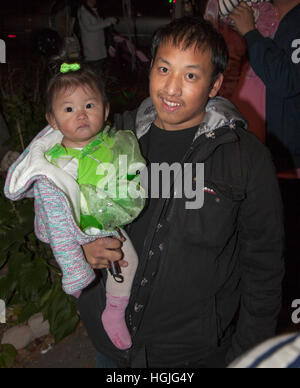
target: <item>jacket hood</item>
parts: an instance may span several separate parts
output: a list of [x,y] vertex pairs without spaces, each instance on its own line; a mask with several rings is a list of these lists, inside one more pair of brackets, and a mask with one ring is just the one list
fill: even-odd
[[[205,133],[213,132],[223,127],[228,126],[234,128],[238,123],[246,129],[248,128],[247,122],[232,103],[226,99],[220,96],[210,99],[206,107],[206,113],[202,122],[199,126],[199,128],[195,136],[194,141],[201,135]],[[136,134],[138,139],[145,135],[149,130],[157,115],[157,113],[152,101],[151,97],[150,97],[143,101],[138,110],[136,120]]]
[[35,181],[42,178],[46,178],[54,183],[56,187],[64,193],[70,202],[73,208],[75,219],[79,221],[80,201],[79,189],[75,180],[67,173],[50,163],[45,157],[45,152],[51,148],[57,143],[61,143],[63,136],[59,130],[55,130],[50,126],[48,126],[38,134],[16,161],[10,168],[7,176],[4,191],[6,197],[15,201],[27,197],[33,197],[32,188]]

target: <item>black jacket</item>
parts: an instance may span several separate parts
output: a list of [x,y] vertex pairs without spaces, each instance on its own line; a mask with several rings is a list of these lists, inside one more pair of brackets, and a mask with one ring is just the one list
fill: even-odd
[[[127,312],[127,322],[133,337],[133,348],[128,351],[119,351],[111,344],[102,327],[100,319],[105,303],[105,291],[103,283],[84,292],[80,299],[79,304],[82,319],[96,348],[101,352],[111,357],[123,366],[142,367],[206,367],[223,367],[233,359],[253,346],[274,334],[281,303],[281,283],[283,275],[283,234],[280,196],[274,169],[268,151],[255,137],[244,129],[241,119],[233,118],[234,109],[226,99],[217,98],[209,103],[207,113],[194,140],[182,163],[204,163],[205,173],[205,187],[204,206],[197,210],[185,210],[186,198],[161,200],[155,211],[145,242],[143,254],[140,258]],[[118,126],[127,128],[133,118],[136,122],[137,134],[144,149],[147,145],[147,129],[155,112],[152,105],[141,107],[136,119],[128,113],[118,119]]]
[[258,31],[254,30],[245,35],[249,53],[250,63],[256,73],[262,80],[266,86],[266,110],[267,132],[267,145],[270,149],[276,166],[279,171],[283,171],[295,168],[300,168],[300,54],[299,50],[300,42],[300,4],[291,10],[282,20],[275,35],[274,39],[266,38],[262,37]]

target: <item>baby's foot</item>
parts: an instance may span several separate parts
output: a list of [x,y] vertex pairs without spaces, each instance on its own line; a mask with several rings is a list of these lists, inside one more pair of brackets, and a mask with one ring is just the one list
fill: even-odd
[[131,337],[125,322],[125,311],[129,301],[129,297],[115,297],[107,294],[106,307],[102,315],[102,320],[103,326],[108,336],[115,346],[121,350],[129,349],[132,345]]

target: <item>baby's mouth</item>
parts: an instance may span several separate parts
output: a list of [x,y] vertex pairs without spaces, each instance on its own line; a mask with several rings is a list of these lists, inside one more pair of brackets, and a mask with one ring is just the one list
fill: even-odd
[[82,129],[85,129],[89,127],[89,125],[87,124],[83,124],[76,129],[80,129],[78,130]]

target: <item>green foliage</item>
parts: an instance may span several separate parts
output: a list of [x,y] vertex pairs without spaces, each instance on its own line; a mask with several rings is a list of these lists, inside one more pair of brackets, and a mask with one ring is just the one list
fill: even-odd
[[6,74],[0,74],[1,89],[0,93],[2,112],[6,120],[11,137],[8,144],[12,150],[21,152],[42,128],[46,125],[45,114],[45,107],[44,98],[41,92],[40,77],[40,73],[44,72],[42,79],[47,79],[47,73],[44,65],[40,63],[38,64],[33,64],[25,69],[12,69]]
[[[45,320],[49,320],[51,332],[57,343],[75,330],[79,322],[75,298],[67,295],[63,292],[61,284],[61,273],[55,262],[50,247],[38,241],[33,232],[34,219],[33,214],[33,201],[28,199],[13,203],[4,198],[3,191],[3,178],[0,182],[0,212],[1,216],[0,223],[0,271],[0,299],[4,300],[7,307],[13,307],[18,318],[15,324],[26,322],[35,313],[42,312]],[[10,364],[13,353],[10,348],[4,348],[0,354],[0,366]]]
[[7,345],[1,345],[0,350],[0,368],[9,368],[14,364],[17,354],[17,352],[15,348],[11,345],[5,344]]
[[24,148],[46,124],[44,115],[45,107],[43,101],[37,101],[31,104],[25,88],[20,88],[12,95],[4,95],[2,99],[3,111],[5,117],[7,121],[8,128],[11,136],[9,143],[12,150],[22,151]]
[[54,336],[56,344],[66,336],[72,333],[76,328],[79,322],[79,318],[77,314],[76,306],[74,303],[74,298],[65,294],[63,291],[59,280],[56,280],[54,283],[52,288],[41,298],[40,302],[41,310],[43,313],[44,319],[49,321],[51,331]]

